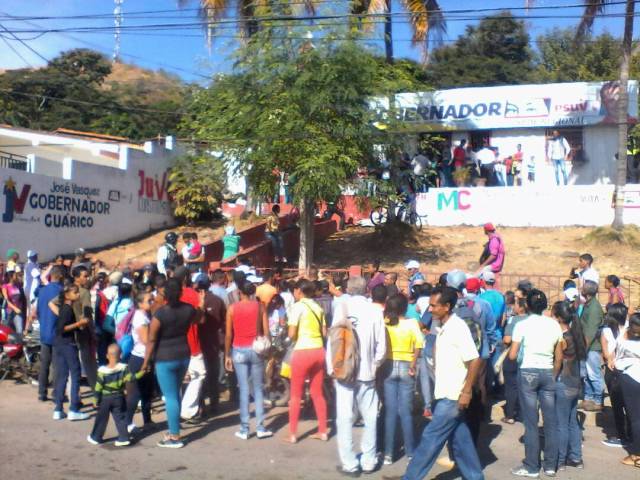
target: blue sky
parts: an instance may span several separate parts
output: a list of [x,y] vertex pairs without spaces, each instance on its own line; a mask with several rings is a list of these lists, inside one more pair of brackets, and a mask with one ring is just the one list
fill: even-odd
[[[113,0],[0,0],[0,28],[3,32],[0,38],[0,69],[18,68],[44,65],[43,57],[49,59],[70,48],[85,47],[96,49],[110,55],[114,44],[113,33],[48,33],[37,38],[38,33],[14,33],[25,42],[19,42],[8,33],[17,30],[39,30],[55,28],[108,27],[113,26],[113,18],[89,19],[10,19],[11,16],[36,17],[98,14],[111,14],[114,8]],[[163,68],[189,81],[202,81],[203,77],[229,68],[228,56],[237,44],[234,38],[217,38],[210,52],[207,47],[201,29],[181,29],[154,31],[147,34],[127,33],[122,35],[121,48],[123,60],[153,69]],[[187,3],[184,10],[177,10],[177,0],[123,0],[124,25],[129,26],[150,23],[188,23],[197,21],[195,9],[197,0]],[[576,24],[582,9],[568,6],[582,4],[582,0],[536,0],[533,4],[538,7],[563,6],[568,8],[552,10],[531,10],[525,19],[532,39],[553,27],[564,27]],[[445,13],[452,10],[489,8],[494,9],[523,7],[526,0],[440,0],[440,4]],[[396,57],[420,58],[420,49],[410,46],[411,31],[404,18],[394,18],[394,48]],[[448,14],[447,33],[443,38],[444,42],[451,42],[462,33],[467,25],[477,23],[477,18],[489,13],[476,12],[467,14]],[[595,33],[606,31],[616,34],[622,31],[623,18],[597,19]],[[346,2],[330,0],[321,0],[321,11],[332,13],[341,12]],[[623,5],[610,5],[606,14],[618,14],[624,11]],[[130,12],[171,10],[173,11],[142,16]],[[400,1],[394,0],[393,8],[395,12],[403,12]],[[235,30],[225,30],[221,33],[227,37],[234,37]],[[513,14],[526,16],[527,12],[519,10]],[[552,16],[552,18],[533,18],[538,15]],[[373,34],[382,39],[381,31]],[[382,40],[373,44],[383,47]]]

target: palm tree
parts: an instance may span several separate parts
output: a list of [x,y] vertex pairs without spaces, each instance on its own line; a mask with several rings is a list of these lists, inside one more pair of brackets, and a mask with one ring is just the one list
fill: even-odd
[[[614,218],[612,227],[617,230],[622,230],[624,226],[623,214],[624,196],[624,188],[626,184],[627,172],[628,114],[628,86],[630,63],[632,55],[633,25],[635,10],[635,0],[626,0],[625,13],[625,19],[619,75],[619,93],[617,118],[618,130],[618,151],[616,164]],[[598,15],[603,13],[610,0],[584,0],[585,8],[576,32],[576,42],[582,41],[592,28],[595,20]],[[525,0],[528,7],[534,0]]]
[[[403,7],[409,14],[413,32],[412,39],[412,45],[422,47],[423,61],[427,61],[429,40],[432,34],[441,34],[446,32],[446,25],[444,16],[437,0],[401,0]],[[358,15],[384,14],[385,50],[386,59],[388,63],[393,63],[392,8],[392,0],[354,0],[351,5],[351,13]],[[373,22],[365,22],[365,24]]]

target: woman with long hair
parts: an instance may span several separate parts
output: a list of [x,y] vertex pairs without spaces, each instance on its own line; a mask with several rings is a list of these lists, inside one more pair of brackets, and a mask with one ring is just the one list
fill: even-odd
[[256,421],[256,434],[259,439],[270,437],[274,434],[264,426],[263,380],[264,376],[264,359],[252,349],[254,340],[261,335],[268,335],[269,330],[266,312],[261,303],[254,298],[256,289],[255,285],[248,281],[238,284],[239,300],[228,307],[226,319],[225,350],[225,369],[230,372],[235,370],[238,382],[240,406],[240,430],[236,432],[235,436],[246,441],[250,435],[249,423],[250,419],[249,407],[250,399],[250,380],[253,387]]
[[629,319],[627,328],[621,334],[617,343],[617,348],[614,366],[619,373],[619,379],[624,401],[625,408],[630,420],[632,441],[627,445],[629,455],[622,460],[623,464],[640,468],[640,313],[634,313]]
[[168,432],[157,445],[166,448],[180,448],[185,445],[180,438],[180,388],[190,360],[190,351],[187,339],[187,333],[192,323],[201,321],[203,309],[204,295],[201,295],[199,308],[195,309],[190,305],[180,301],[182,293],[182,286],[178,280],[172,278],[166,282],[165,293],[167,304],[155,312],[150,324],[148,341],[145,350],[145,357],[141,369],[149,372],[154,361],[157,380],[165,400],[168,428]]
[[310,437],[324,441],[328,441],[327,414],[327,406],[323,391],[325,364],[325,358],[324,339],[327,333],[325,317],[323,310],[312,298],[315,293],[315,286],[313,282],[306,280],[299,280],[294,289],[294,295],[297,301],[292,308],[289,317],[288,337],[295,343],[291,360],[291,393],[289,405],[289,435],[285,441],[292,443],[297,443],[297,429],[305,380],[310,378],[310,393],[318,421],[318,432]]
[[129,384],[127,388],[127,423],[129,432],[136,428],[133,418],[139,401],[140,402],[144,425],[152,424],[151,415],[151,403],[154,385],[152,375],[145,375],[136,380],[135,375],[140,370],[144,362],[149,335],[149,329],[151,310],[154,300],[152,293],[142,292],[135,297],[135,305],[136,309],[132,319],[131,330],[134,345],[128,363],[129,369],[133,376],[133,380]]
[[611,403],[616,431],[616,436],[608,436],[602,443],[607,446],[620,448],[629,443],[631,432],[629,417],[626,413],[620,380],[620,371],[616,369],[615,363],[618,341],[623,340],[628,309],[623,303],[614,303],[608,306],[604,319],[605,326],[602,330],[602,334],[600,338],[605,364],[605,373],[604,377]]
[[555,405],[558,424],[558,469],[563,470],[568,466],[579,468],[583,468],[582,451],[582,435],[577,416],[577,407],[581,384],[580,371],[580,362],[586,358],[586,346],[582,329],[575,310],[568,301],[558,301],[552,307],[552,315],[558,322],[563,334],[562,346],[563,356],[561,372],[556,381]]
[[423,336],[417,321],[413,319],[405,317],[408,302],[405,296],[400,293],[387,299],[384,313],[387,336],[387,358],[382,368],[382,376],[384,384],[384,403],[385,409],[384,428],[384,464],[389,465],[393,463],[394,448],[397,420],[399,416],[404,440],[404,447],[406,458],[412,458],[415,445],[415,441],[412,414],[412,403],[415,386],[416,364],[423,346]]
[[2,287],[2,296],[5,300],[5,324],[13,329],[17,335],[22,335],[24,328],[26,316],[26,298],[23,289],[23,279],[20,267],[16,265],[15,270],[8,272],[7,282]]

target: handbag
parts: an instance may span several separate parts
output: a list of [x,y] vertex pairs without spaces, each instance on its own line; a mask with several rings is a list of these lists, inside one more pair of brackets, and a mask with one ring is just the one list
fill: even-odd
[[262,356],[266,355],[269,351],[271,347],[271,342],[269,337],[264,335],[261,319],[261,306],[259,305],[257,318],[256,323],[257,332],[258,334],[254,340],[252,344],[252,348],[254,352],[258,355]]
[[284,378],[291,379],[291,362],[294,349],[296,343],[291,343],[287,349],[285,354],[281,362],[280,375]]
[[126,364],[133,350],[134,344],[133,336],[130,333],[123,336],[118,342],[121,352],[121,361]]

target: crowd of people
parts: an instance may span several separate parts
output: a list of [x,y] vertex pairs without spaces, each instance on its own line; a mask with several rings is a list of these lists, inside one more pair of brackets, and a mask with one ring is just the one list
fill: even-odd
[[[451,270],[429,284],[420,261],[408,260],[401,283],[397,272],[385,272],[376,267],[371,275],[326,275],[314,269],[303,276],[288,279],[281,270],[256,270],[248,259],[240,259],[233,270],[203,273],[198,236],[183,236],[184,248],[178,253],[175,233],[158,251],[158,264],[109,271],[93,263],[80,248],[71,264],[60,257],[47,266],[39,264],[36,251],[29,251],[24,265],[15,249],[7,251],[6,278],[2,286],[3,322],[20,334],[38,331],[41,344],[41,365],[38,380],[38,399],[47,402],[53,385],[53,420],[87,420],[91,417],[79,394],[83,377],[94,394],[95,419],[86,441],[101,444],[111,415],[118,431],[116,447],[126,446],[153,423],[152,400],[162,397],[168,429],[156,445],[168,448],[184,447],[180,426],[216,413],[224,377],[239,405],[239,426],[234,436],[243,441],[273,437],[265,418],[265,388],[274,374],[289,378],[287,443],[299,443],[298,425],[307,382],[318,425],[311,438],[324,442],[336,434],[340,475],[351,477],[373,472],[406,456],[408,462],[403,479],[424,479],[436,461],[458,467],[464,479],[484,479],[483,468],[476,448],[493,399],[505,396],[503,427],[523,422],[525,461],[512,469],[513,475],[536,478],[542,473],[550,478],[566,468],[585,468],[578,411],[601,411],[606,387],[614,415],[615,431],[602,441],[609,447],[626,447],[629,453],[621,462],[640,468],[640,313],[630,313],[617,276],[606,276],[606,294],[599,292],[600,278],[590,254],[582,254],[564,285],[563,298],[551,305],[546,294],[528,281],[521,281],[513,291],[500,291],[500,275],[505,259],[505,245],[491,223],[483,228],[488,239],[477,272]],[[278,345],[286,352],[275,374],[271,356]],[[353,431],[355,424],[363,425],[359,448],[354,448]],[[420,435],[414,430],[416,411],[427,424]],[[544,447],[538,431],[538,410],[543,416]],[[251,401],[255,420],[251,426]]]

